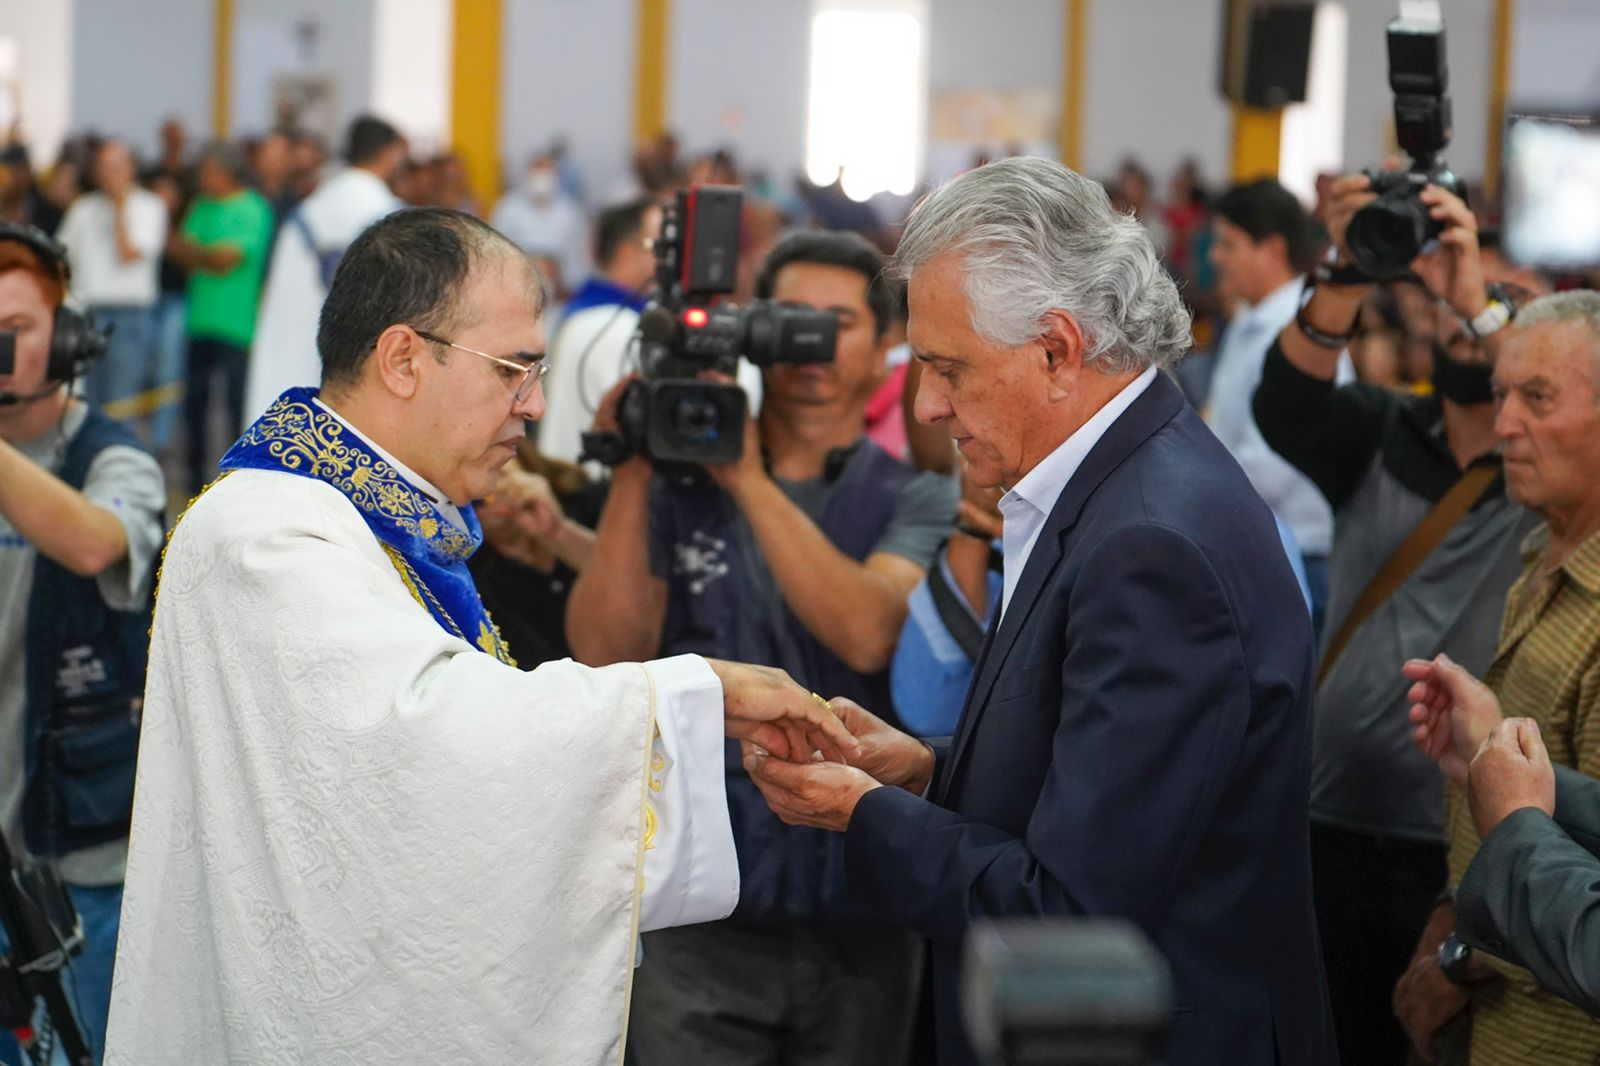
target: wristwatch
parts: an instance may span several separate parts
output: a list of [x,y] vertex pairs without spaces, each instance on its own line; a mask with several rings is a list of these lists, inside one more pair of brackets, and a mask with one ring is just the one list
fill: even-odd
[[1438,963],[1446,978],[1458,986],[1467,987],[1471,984],[1470,971],[1473,950],[1459,938],[1456,933],[1451,932],[1440,945],[1437,952]]
[[1469,320],[1463,320],[1467,330],[1474,338],[1481,339],[1498,331],[1511,322],[1515,317],[1518,308],[1507,290],[1502,285],[1492,284],[1487,287],[1489,302],[1483,311],[1477,316]]

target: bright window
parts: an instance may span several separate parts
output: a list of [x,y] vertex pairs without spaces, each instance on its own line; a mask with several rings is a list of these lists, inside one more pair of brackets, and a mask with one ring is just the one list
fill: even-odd
[[810,180],[817,185],[830,185],[842,172],[844,192],[852,198],[863,201],[882,191],[905,196],[913,191],[917,181],[925,124],[925,0],[813,0],[809,78],[806,167]]
[[1308,73],[1306,102],[1286,107],[1282,120],[1279,181],[1308,204],[1314,203],[1317,175],[1341,172],[1343,164],[1344,116],[1348,62],[1348,16],[1343,4],[1324,2],[1316,6]]

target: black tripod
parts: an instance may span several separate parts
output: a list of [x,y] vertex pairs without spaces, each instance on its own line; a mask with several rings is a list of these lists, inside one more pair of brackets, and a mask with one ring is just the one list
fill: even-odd
[[[82,947],[81,927],[64,885],[47,868],[22,869],[16,865],[4,835],[0,832],[0,928],[9,940],[9,955],[0,956],[0,1026],[15,1033],[26,1054],[44,1066],[57,1040],[70,1066],[92,1066],[93,1059],[61,979],[69,954]],[[50,1032],[39,1038],[32,1033],[36,1004],[43,1003]]]

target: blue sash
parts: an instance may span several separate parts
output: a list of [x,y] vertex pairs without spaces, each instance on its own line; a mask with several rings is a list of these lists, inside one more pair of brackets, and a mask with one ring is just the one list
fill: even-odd
[[291,388],[245,431],[220,462],[222,472],[244,469],[280,471],[320,480],[340,490],[354,505],[383,547],[411,594],[446,631],[511,665],[514,661],[479,596],[466,562],[482,541],[481,529],[470,507],[461,507],[465,531],[444,518],[431,501],[330,413],[313,402],[319,389]]

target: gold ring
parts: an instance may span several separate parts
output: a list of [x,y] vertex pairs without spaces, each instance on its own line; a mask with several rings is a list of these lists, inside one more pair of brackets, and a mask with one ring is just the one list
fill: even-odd
[[811,692],[811,698],[831,713],[832,710],[829,701],[816,692]]

